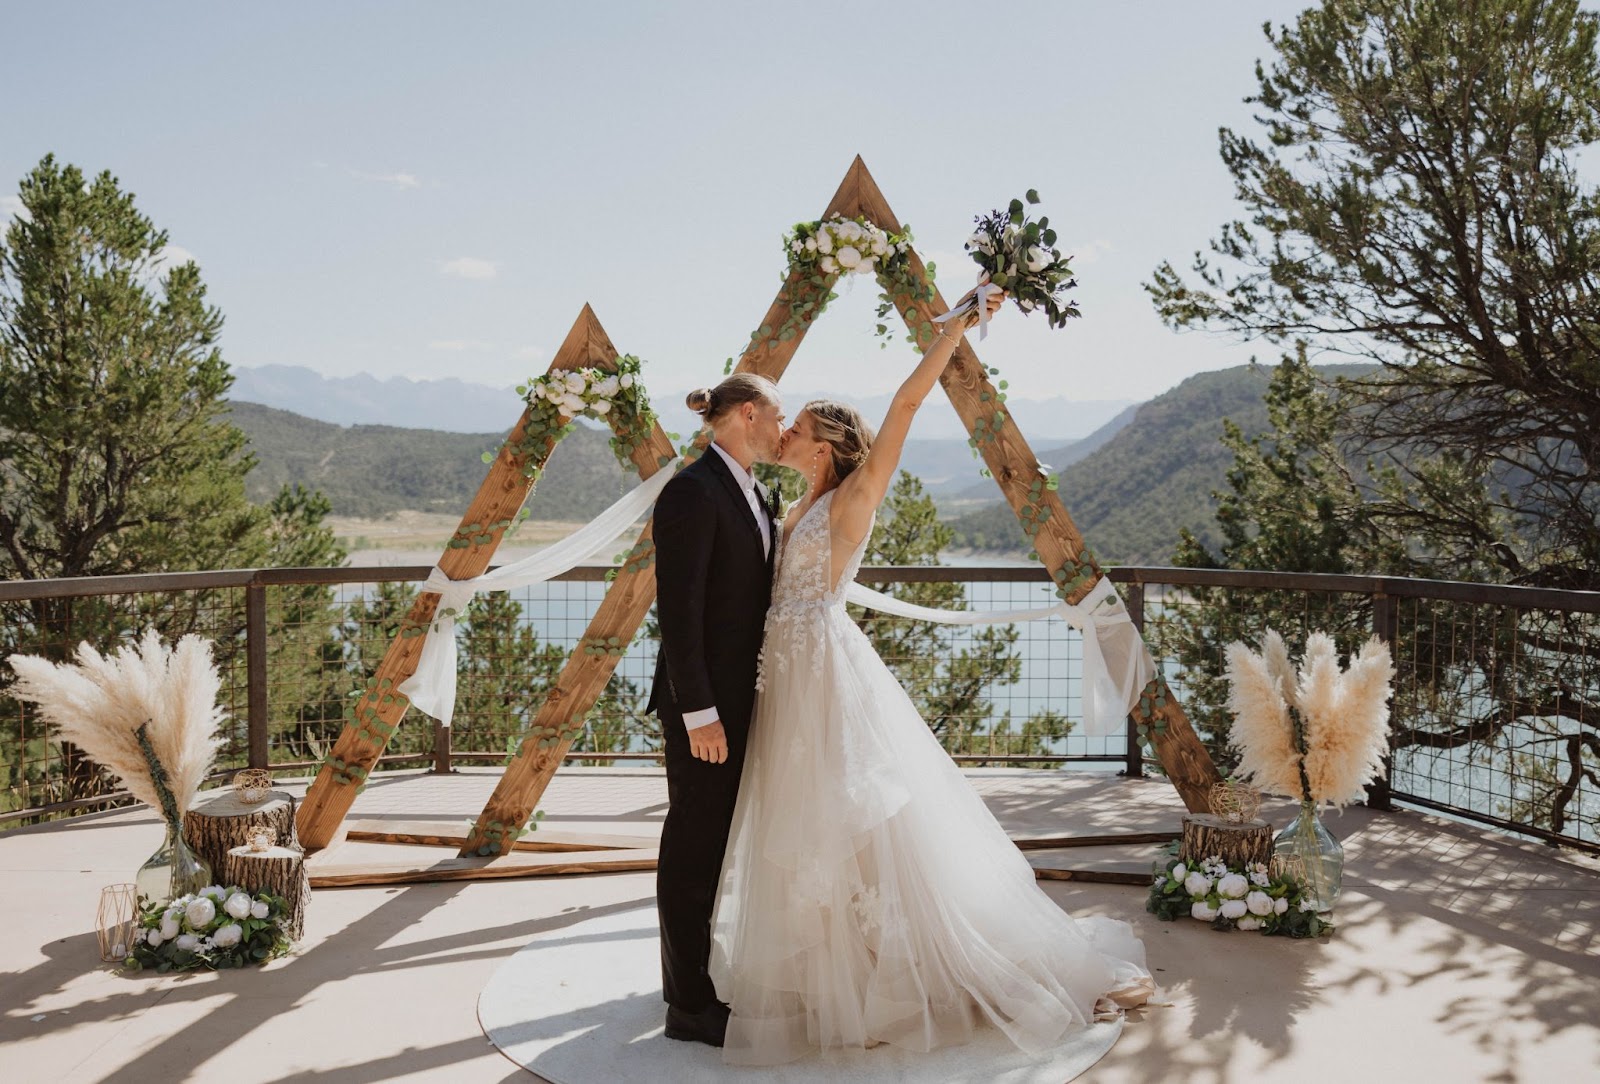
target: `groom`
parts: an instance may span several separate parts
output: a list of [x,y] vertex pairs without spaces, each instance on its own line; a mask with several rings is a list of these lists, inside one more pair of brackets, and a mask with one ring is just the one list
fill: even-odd
[[735,374],[713,389],[692,393],[688,403],[713,428],[715,441],[695,463],[681,471],[660,493],[654,514],[661,644],[648,711],[654,711],[662,724],[669,803],[659,849],[657,888],[667,1037],[722,1046],[729,1010],[719,999],[708,974],[712,917],[741,774],[754,701],[757,663],[771,591],[773,556],[777,540],[776,503],[752,477],[753,464],[776,460],[783,419],[777,386],[755,374]]

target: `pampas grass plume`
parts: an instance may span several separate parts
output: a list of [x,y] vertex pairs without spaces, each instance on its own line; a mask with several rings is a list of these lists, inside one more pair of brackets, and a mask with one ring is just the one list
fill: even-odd
[[[1266,792],[1299,798],[1301,791],[1299,772],[1300,756],[1294,740],[1288,705],[1283,694],[1284,687],[1267,654],[1256,654],[1240,641],[1226,647],[1227,677],[1229,684],[1228,706],[1234,717],[1230,739],[1240,753],[1238,775]],[[1278,648],[1282,649],[1282,639],[1269,634],[1268,645],[1276,638]],[[1282,656],[1285,667],[1288,658],[1285,651]]]
[[[1330,661],[1336,695],[1306,707],[1308,739],[1307,772],[1314,800],[1340,805],[1363,798],[1365,785],[1381,771],[1382,760],[1388,748],[1389,718],[1388,700],[1395,671],[1388,647],[1374,635],[1360,648],[1343,675],[1338,672],[1336,659]],[[1308,641],[1308,659],[1312,648]]]
[[136,644],[126,644],[104,656],[86,642],[79,644],[73,664],[56,664],[36,656],[12,655],[7,661],[19,678],[9,691],[15,697],[35,703],[58,739],[76,744],[106,771],[121,779],[133,796],[160,811],[161,803],[135,734],[139,726],[149,722],[148,738],[165,771],[179,810],[186,812],[211,769],[220,741],[218,733],[226,713],[216,704],[220,681],[212,662],[210,643],[195,635],[185,635],[174,649],[168,649],[153,628]]

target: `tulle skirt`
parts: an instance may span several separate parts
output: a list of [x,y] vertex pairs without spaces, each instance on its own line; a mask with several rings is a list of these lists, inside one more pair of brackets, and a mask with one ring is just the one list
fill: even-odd
[[711,977],[731,1009],[724,1060],[745,1065],[779,1064],[820,1049],[890,1043],[921,1051],[967,1041],[979,1026],[999,1027],[1025,1052],[1044,1051],[1103,1014],[1147,1000],[1154,990],[1141,945],[1126,922],[1102,918],[1072,919],[1038,888],[1030,866],[933,736],[895,677],[840,605],[820,605],[768,629],[763,672],[713,925]]

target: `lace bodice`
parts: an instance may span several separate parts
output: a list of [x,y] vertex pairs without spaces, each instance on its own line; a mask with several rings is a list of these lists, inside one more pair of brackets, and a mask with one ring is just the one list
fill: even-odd
[[857,547],[835,581],[832,577],[833,560],[829,509],[836,490],[829,490],[809,508],[786,540],[781,540],[769,619],[797,616],[798,611],[843,605],[845,590],[854,579],[865,553],[866,539]]

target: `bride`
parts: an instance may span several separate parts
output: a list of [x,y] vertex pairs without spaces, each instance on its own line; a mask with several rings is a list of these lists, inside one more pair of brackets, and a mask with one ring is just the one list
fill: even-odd
[[967,1041],[978,1026],[995,1025],[1024,1051],[1043,1052],[1101,1016],[1147,1001],[1154,991],[1141,944],[1124,921],[1069,917],[1037,885],[1030,866],[936,740],[901,686],[845,611],[844,592],[856,574],[879,507],[891,485],[912,420],[952,355],[963,329],[952,320],[896,394],[876,438],[855,409],[833,401],[810,402],[783,436],[778,461],[806,476],[809,489],[782,524],[749,741],[714,918],[710,976],[730,1007],[723,1058],[732,1064],[767,1065],[790,1061],[819,1048],[870,1047],[885,1042],[920,1051]]

